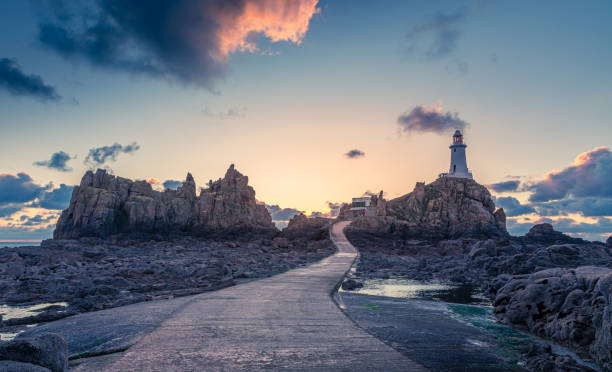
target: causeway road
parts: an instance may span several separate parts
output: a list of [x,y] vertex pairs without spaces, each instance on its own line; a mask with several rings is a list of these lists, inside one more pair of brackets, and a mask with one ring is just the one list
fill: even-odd
[[335,254],[314,264],[271,277],[200,295],[176,311],[151,332],[143,337],[119,357],[103,367],[104,371],[239,371],[243,370],[390,371],[425,371],[426,369],[360,328],[343,314],[331,298],[332,293],[357,256],[357,252],[342,233],[348,222],[340,222],[332,225],[331,236],[338,249]]

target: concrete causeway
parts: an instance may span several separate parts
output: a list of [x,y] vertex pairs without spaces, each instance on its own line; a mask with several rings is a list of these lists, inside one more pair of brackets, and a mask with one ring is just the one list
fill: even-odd
[[340,222],[332,226],[332,239],[338,248],[338,252],[320,262],[271,277],[200,295],[173,314],[137,343],[104,367],[105,371],[157,371],[264,370],[405,371],[425,371],[424,367],[411,360],[357,326],[343,314],[329,296],[357,256],[357,251],[347,240],[343,233],[346,222]]

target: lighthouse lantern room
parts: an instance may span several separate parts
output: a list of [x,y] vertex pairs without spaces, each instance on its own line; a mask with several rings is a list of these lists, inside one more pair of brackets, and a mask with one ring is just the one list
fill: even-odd
[[449,147],[451,151],[451,157],[450,168],[448,173],[443,173],[439,176],[450,177],[462,178],[466,178],[473,179],[472,175],[467,167],[466,158],[466,152],[465,150],[467,146],[463,141],[463,136],[460,130],[456,130],[453,136],[452,143]]

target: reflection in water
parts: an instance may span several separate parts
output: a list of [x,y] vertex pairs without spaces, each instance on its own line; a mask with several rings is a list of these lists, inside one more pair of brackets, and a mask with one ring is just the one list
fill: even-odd
[[434,299],[449,303],[490,305],[490,303],[475,287],[468,285],[454,285],[435,282],[423,282],[414,280],[402,279],[372,279],[363,281],[364,286],[352,292],[370,295],[398,298],[411,298]]
[[[0,314],[3,320],[23,318],[36,315],[46,310],[56,310],[60,312],[68,306],[68,303],[64,302],[58,302],[56,303],[46,303],[28,306],[18,306],[0,305]],[[4,341],[8,341],[14,338],[26,328],[36,326],[32,324],[25,327],[22,326],[17,329],[4,329],[0,331],[0,340]]]

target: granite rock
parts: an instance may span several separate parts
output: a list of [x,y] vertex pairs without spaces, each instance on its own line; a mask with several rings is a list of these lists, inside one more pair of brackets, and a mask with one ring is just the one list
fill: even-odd
[[243,231],[275,231],[271,218],[265,207],[256,202],[254,189],[248,185],[248,177],[241,174],[231,165],[222,179],[212,181],[196,197],[196,186],[192,175],[188,173],[185,182],[176,190],[155,191],[146,181],[132,181],[128,179],[108,174],[105,170],[99,169],[95,173],[88,171],[83,177],[79,186],[74,189],[68,209],[63,211],[54,232],[54,239],[74,239],[88,236],[106,238],[118,234],[128,234],[144,237],[175,234],[204,235],[213,233]]
[[34,364],[48,369],[53,372],[63,372],[67,370],[67,347],[66,343],[62,337],[56,334],[51,333],[47,333],[29,338],[20,338],[10,341],[0,343],[0,360],[9,360],[18,362]]

